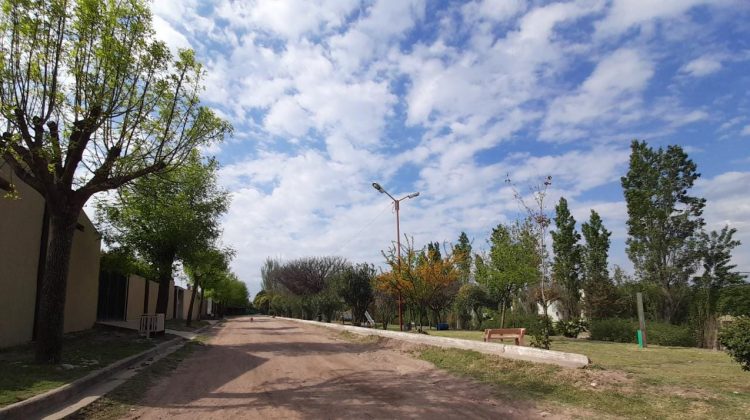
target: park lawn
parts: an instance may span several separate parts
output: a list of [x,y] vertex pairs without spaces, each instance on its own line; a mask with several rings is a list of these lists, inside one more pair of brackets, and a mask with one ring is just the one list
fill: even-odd
[[[463,350],[428,348],[420,352],[420,357],[444,369],[493,384],[504,395],[537,400],[627,417],[670,418],[747,418],[750,411],[750,372],[745,372],[723,352],[692,348],[653,346],[641,350],[634,344],[629,344],[554,338],[551,349],[588,355],[592,362],[591,368],[574,370],[554,366],[520,362]],[[482,333],[477,331],[433,331],[429,335],[478,340],[482,340]]]
[[101,328],[95,328],[81,332],[68,334],[64,338],[62,361],[60,366],[40,365],[33,363],[34,351],[30,344],[0,350],[0,407],[24,400],[78,379],[95,370],[132,355],[142,352],[171,337],[163,337],[147,339],[138,336],[137,332],[125,331]]

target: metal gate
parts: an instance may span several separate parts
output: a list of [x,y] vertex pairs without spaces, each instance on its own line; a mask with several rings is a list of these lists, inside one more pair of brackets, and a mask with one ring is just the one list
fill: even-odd
[[97,311],[97,320],[125,320],[126,316],[127,300],[127,291],[128,281],[127,276],[118,273],[110,272],[101,272],[99,282],[98,304]]

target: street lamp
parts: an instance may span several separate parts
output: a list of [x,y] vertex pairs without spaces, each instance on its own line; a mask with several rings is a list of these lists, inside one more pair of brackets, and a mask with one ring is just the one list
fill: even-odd
[[[376,190],[387,195],[394,203],[396,218],[397,249],[397,262],[398,274],[401,275],[401,264],[400,231],[399,211],[400,207],[400,202],[406,199],[416,198],[421,193],[415,192],[407,195],[399,199],[395,198],[384,189],[381,185],[373,181],[372,185]],[[400,330],[403,331],[402,304],[402,299],[400,290],[399,289],[398,309]]]

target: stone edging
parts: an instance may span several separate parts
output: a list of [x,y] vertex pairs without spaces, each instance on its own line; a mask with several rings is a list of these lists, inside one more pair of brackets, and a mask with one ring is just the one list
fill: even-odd
[[579,354],[497,343],[491,343],[454,338],[431,336],[427,335],[367,328],[314,321],[277,317],[281,319],[355,333],[361,335],[373,335],[420,344],[439,347],[465,349],[512,359],[557,365],[569,368],[582,368],[588,366],[590,361],[587,356]]
[[[176,344],[180,341],[190,341],[180,337],[176,337],[142,352],[117,361],[90,373],[70,383],[7,406],[0,408],[0,420],[16,418],[31,418],[50,409],[50,407],[61,405],[82,391],[104,380],[115,373],[134,365]],[[200,328],[194,332],[199,333],[212,327],[218,323]]]

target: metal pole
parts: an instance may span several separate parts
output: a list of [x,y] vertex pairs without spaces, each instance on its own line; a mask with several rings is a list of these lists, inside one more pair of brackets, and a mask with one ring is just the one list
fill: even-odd
[[637,306],[639,321],[639,329],[640,337],[639,343],[643,348],[647,347],[647,338],[645,320],[643,305],[643,298],[641,292],[637,292],[636,296],[637,300]]
[[[398,200],[394,200],[396,216],[397,245],[397,260],[398,274],[400,278],[401,272],[401,259],[400,236],[400,226],[399,213],[400,203]],[[400,331],[403,331],[402,301],[401,291],[399,289],[398,305],[399,323],[400,327]]]

